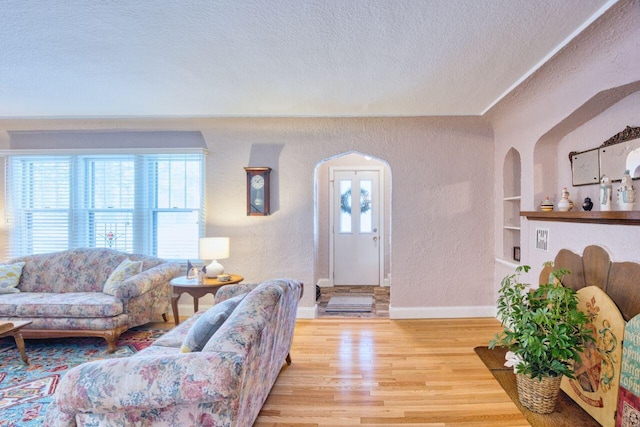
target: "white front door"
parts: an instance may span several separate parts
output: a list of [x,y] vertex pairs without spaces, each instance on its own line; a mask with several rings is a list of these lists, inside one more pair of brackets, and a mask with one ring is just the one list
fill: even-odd
[[380,285],[381,272],[380,267],[381,248],[380,211],[380,176],[383,171],[366,169],[358,170],[344,170],[331,168],[332,216],[332,251],[333,285]]

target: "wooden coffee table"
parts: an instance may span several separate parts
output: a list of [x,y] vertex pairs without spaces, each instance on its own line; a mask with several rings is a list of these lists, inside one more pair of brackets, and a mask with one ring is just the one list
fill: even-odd
[[[24,342],[21,332],[22,328],[32,323],[32,321],[14,321],[12,322],[0,322],[0,329],[3,332],[0,332],[0,339],[9,336],[13,336],[17,347],[21,354],[22,359],[26,365],[30,365],[26,354]],[[8,323],[14,324],[8,330],[2,330],[2,326],[2,325]]]
[[206,278],[203,283],[198,283],[198,279],[188,279],[184,276],[178,277],[171,280],[172,292],[171,301],[174,320],[176,327],[179,323],[178,301],[183,292],[192,296],[194,300],[194,313],[198,311],[199,299],[207,294],[215,295],[218,289],[225,285],[240,283],[245,278],[238,275],[230,274],[231,280],[222,283],[215,278]]

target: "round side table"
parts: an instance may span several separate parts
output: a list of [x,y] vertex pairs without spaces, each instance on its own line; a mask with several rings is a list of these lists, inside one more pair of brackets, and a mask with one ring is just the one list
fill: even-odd
[[245,278],[239,275],[229,274],[231,280],[222,283],[215,278],[205,278],[203,283],[199,283],[197,279],[188,279],[184,276],[177,277],[171,280],[172,291],[171,302],[174,322],[176,326],[180,323],[178,307],[178,301],[183,292],[192,296],[194,300],[194,313],[198,311],[199,299],[207,294],[211,294],[215,297],[217,290],[224,285],[235,284],[239,283]]

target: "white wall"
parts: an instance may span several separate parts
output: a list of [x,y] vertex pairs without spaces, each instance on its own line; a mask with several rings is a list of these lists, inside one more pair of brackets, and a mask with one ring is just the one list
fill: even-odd
[[[315,304],[314,168],[323,160],[345,152],[358,151],[387,161],[393,174],[393,234],[391,239],[392,291],[391,295],[392,317],[459,316],[491,312],[494,300],[491,292],[493,279],[492,259],[493,237],[493,135],[487,122],[483,118],[460,117],[456,118],[267,118],[171,119],[1,120],[0,130],[171,130],[201,130],[209,152],[207,163],[207,235],[222,235],[231,237],[230,256],[224,263],[226,270],[245,276],[245,282],[254,282],[276,277],[290,277],[301,280],[307,285],[301,305],[301,316],[313,315]],[[265,217],[246,217],[244,166],[268,166],[272,168],[272,215]],[[0,143],[7,136],[0,131]]]
[[[612,136],[623,130],[627,126],[640,126],[640,91],[625,97],[593,118],[569,133],[560,140],[557,147],[558,165],[557,173],[560,186],[567,187],[575,204],[580,206],[585,197],[590,197],[594,204],[594,210],[598,210],[599,185],[572,186],[572,174],[567,154],[572,151],[580,152],[598,147]],[[616,203],[615,191],[619,183],[613,183],[614,195],[612,204]],[[640,182],[635,181],[633,186],[640,187]],[[640,202],[637,207],[640,211]],[[560,199],[556,198],[555,203]],[[622,174],[623,170],[618,172]]]
[[[234,209],[214,209],[208,221],[209,231],[232,236],[234,256],[226,264],[238,263],[234,271],[240,271],[251,280],[260,280],[275,275],[290,275],[314,286],[314,253],[313,202],[314,168],[321,160],[348,151],[364,152],[387,161],[393,173],[393,233],[391,245],[392,284],[391,307],[412,307],[422,316],[432,307],[492,305],[492,301],[486,290],[491,284],[490,252],[484,252],[492,246],[492,233],[486,229],[493,215],[492,190],[493,170],[481,164],[489,164],[492,153],[491,131],[483,120],[476,118],[404,118],[400,119],[256,119],[216,120],[203,132],[212,152],[210,169],[214,174],[213,179],[223,191],[210,189],[207,202],[214,207],[223,202]],[[279,206],[270,217],[255,219],[240,215],[237,209],[244,209],[244,181],[237,179],[246,163],[274,168],[275,179],[274,205]],[[252,149],[261,151],[262,163],[250,163]],[[314,306],[314,292],[307,292],[302,307]]]
[[[506,153],[512,146],[519,151],[522,161],[522,210],[537,210],[544,193],[557,198],[563,186],[571,186],[568,152],[598,146],[605,140],[624,129],[626,125],[639,126],[640,122],[637,92],[640,88],[640,23],[640,2],[636,0],[622,0],[487,114],[495,131],[496,151],[494,163],[498,171],[502,167]],[[608,250],[614,261],[640,261],[640,227],[635,226],[533,221],[522,219],[522,263],[534,267],[528,279],[536,284],[543,260],[552,260],[560,249],[567,248],[580,254],[587,245],[598,244]],[[503,186],[502,173],[496,173],[496,253],[501,253],[502,217],[500,198]],[[549,252],[542,252],[534,248],[535,227],[547,228],[550,232]],[[571,189],[573,201],[580,207],[582,197],[594,194],[595,188],[579,187]],[[496,268],[496,283],[509,269],[497,263]]]

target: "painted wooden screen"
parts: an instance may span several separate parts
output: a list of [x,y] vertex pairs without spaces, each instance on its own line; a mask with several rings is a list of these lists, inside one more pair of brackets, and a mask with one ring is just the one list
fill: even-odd
[[622,356],[622,345],[625,323],[620,311],[606,293],[596,286],[589,286],[578,290],[579,302],[579,308],[590,317],[590,326],[594,333],[595,341],[590,343],[586,346],[580,362],[576,362],[574,369],[576,373],[576,379],[563,378],[561,387],[563,391],[580,405],[589,414],[604,427],[614,427],[615,423]]
[[617,414],[616,427],[635,427],[640,425],[640,314],[629,321],[625,329],[621,373],[621,377],[617,409]]

